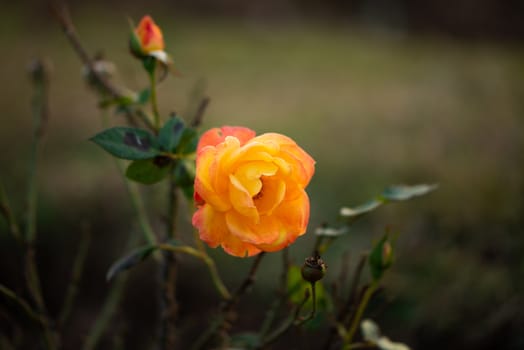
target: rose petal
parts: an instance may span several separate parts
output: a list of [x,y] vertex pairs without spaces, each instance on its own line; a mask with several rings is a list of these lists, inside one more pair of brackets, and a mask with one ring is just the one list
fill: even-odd
[[216,146],[225,141],[226,136],[234,136],[239,140],[241,145],[245,144],[249,140],[253,138],[256,134],[253,130],[243,127],[235,127],[225,126],[221,128],[214,128],[207,131],[200,137],[199,143],[197,147],[197,152],[202,148],[206,146]]
[[307,193],[301,189],[300,193],[296,199],[282,202],[280,206],[275,210],[273,214],[284,226],[291,235],[299,236],[305,233],[306,231],[310,213],[310,205]]
[[246,217],[245,220],[249,218],[251,222],[257,223],[259,219],[258,211],[249,192],[244,188],[239,180],[232,174],[228,176],[230,180],[229,193],[229,198],[233,207],[237,212]]
[[211,247],[217,247],[229,234],[229,229],[227,226],[224,213],[215,211],[211,205],[207,204],[198,209],[194,214],[192,219],[192,223],[199,231],[200,238],[204,241]]
[[233,235],[228,235],[221,244],[221,245],[226,252],[231,255],[239,257],[247,257],[255,255],[261,252],[261,250],[253,245],[248,243],[244,242]]
[[216,157],[216,149],[212,147],[206,147],[199,152],[196,170],[195,183],[195,192],[197,192],[199,197],[206,202],[211,204],[217,209],[221,211],[228,210],[231,206],[228,200],[216,192],[213,179],[210,177],[215,173],[216,163],[215,159]]

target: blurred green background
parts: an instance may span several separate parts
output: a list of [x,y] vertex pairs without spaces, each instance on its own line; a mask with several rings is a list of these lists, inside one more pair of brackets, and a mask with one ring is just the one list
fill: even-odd
[[[211,101],[204,120],[204,128],[225,125],[245,125],[259,132],[275,131],[291,136],[317,160],[316,173],[309,188],[312,210],[309,233],[297,241],[290,254],[300,264],[314,242],[312,230],[323,222],[336,224],[339,207],[359,205],[391,184],[440,183],[440,189],[426,197],[385,207],[357,224],[325,258],[332,280],[337,275],[343,253],[349,250],[354,264],[359,253],[388,228],[402,233],[398,241],[397,262],[387,278],[381,301],[385,306],[370,314],[390,338],[405,342],[415,349],[524,349],[524,164],[524,10],[521,2],[471,1],[388,2],[384,1],[260,1],[254,2],[201,0],[196,2],[72,2],[70,11],[84,45],[93,53],[99,50],[118,66],[116,81],[138,91],[148,83],[140,65],[127,51],[128,17],[137,22],[143,14],[150,13],[163,30],[167,48],[183,76],[168,79],[159,86],[160,110],[165,117],[171,110],[183,115],[192,109],[194,91],[204,89]],[[124,252],[128,234],[138,229],[124,186],[111,158],[87,140],[103,128],[97,100],[82,79],[80,62],[43,3],[13,2],[2,4],[0,41],[2,47],[0,101],[3,119],[0,129],[0,176],[19,217],[23,217],[31,133],[31,87],[26,68],[33,58],[44,57],[51,63],[50,120],[39,167],[38,262],[51,314],[56,313],[63,299],[82,224],[88,222],[94,234],[76,308],[63,341],[67,349],[79,348],[109,289],[104,277],[109,265]],[[125,349],[145,349],[154,338],[156,314],[154,264],[146,263],[134,270],[120,311],[100,348],[112,348],[112,334],[125,334]],[[180,276],[181,330],[189,335],[197,333],[201,316],[210,314],[217,301],[201,263],[184,257]],[[278,256],[271,256],[262,265],[260,281],[242,307],[247,311],[237,326],[241,331],[259,322],[278,282]],[[22,254],[0,221],[0,282],[23,293]],[[250,261],[229,257],[218,250],[213,252],[225,277],[227,284],[234,287],[249,268]],[[148,209],[162,229],[165,187],[158,185],[146,189]],[[275,349],[315,348],[320,329],[312,336],[305,335],[275,345]],[[0,312],[0,331],[10,334],[14,330],[7,315]],[[180,218],[184,228],[190,232],[190,212]],[[110,115],[112,125],[124,124],[123,118]]]

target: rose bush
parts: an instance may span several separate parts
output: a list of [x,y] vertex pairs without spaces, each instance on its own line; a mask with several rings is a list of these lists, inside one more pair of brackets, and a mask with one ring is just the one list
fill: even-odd
[[251,256],[264,251],[277,251],[289,245],[306,232],[310,212],[309,199],[305,190],[314,172],[315,160],[291,139],[281,134],[269,133],[257,136],[253,130],[241,127],[224,127],[212,129],[203,134],[197,148],[195,188],[195,197],[197,208],[192,220],[194,226],[199,230],[200,238],[212,247],[222,246],[227,253],[240,257]]

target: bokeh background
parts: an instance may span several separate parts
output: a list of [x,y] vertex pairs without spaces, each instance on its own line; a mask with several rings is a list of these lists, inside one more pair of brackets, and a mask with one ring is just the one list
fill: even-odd
[[[361,204],[390,184],[439,183],[439,189],[426,197],[385,207],[358,223],[326,256],[331,279],[337,275],[343,253],[349,250],[354,264],[359,253],[388,228],[400,232],[396,263],[386,280],[380,306],[371,314],[387,335],[416,349],[524,349],[524,82],[524,5],[521,1],[469,0],[449,1],[322,1],[273,0],[245,2],[240,0],[71,2],[70,11],[84,45],[92,52],[100,51],[118,66],[116,81],[138,91],[148,83],[139,63],[127,53],[128,17],[136,21],[149,12],[163,29],[167,48],[183,76],[163,81],[159,91],[160,109],[165,117],[171,110],[183,115],[194,109],[194,95],[203,92],[211,98],[203,128],[221,125],[246,125],[260,132],[274,131],[290,135],[317,160],[317,171],[308,191],[312,202],[311,230],[291,250],[293,260],[300,263],[313,244],[312,230],[323,222],[336,224],[339,207]],[[3,2],[0,24],[1,65],[0,104],[3,116],[0,131],[0,176],[19,217],[23,217],[31,133],[31,87],[26,68],[33,58],[44,57],[51,63],[50,118],[39,168],[39,198],[37,256],[51,315],[57,313],[63,299],[83,224],[88,222],[93,236],[78,301],[64,339],[66,349],[79,349],[108,292],[105,273],[112,262],[125,252],[127,237],[138,229],[124,185],[111,158],[87,140],[103,128],[96,98],[82,79],[79,61],[43,2]],[[113,349],[115,334],[121,335],[126,349],[146,349],[155,337],[156,303],[155,265],[148,261],[132,271],[122,305],[100,348]],[[203,316],[210,315],[217,301],[201,263],[184,257],[179,290],[183,333],[195,336]],[[278,254],[263,261],[259,282],[241,306],[245,312],[237,326],[239,330],[258,324],[278,284]],[[23,294],[22,252],[7,234],[4,221],[0,222],[0,282]],[[251,262],[233,258],[218,250],[212,252],[231,287],[241,281]],[[158,185],[145,189],[147,206],[158,229],[163,228],[165,187]],[[275,344],[275,349],[317,348],[322,329]],[[12,335],[13,328],[6,313],[0,313],[0,333]],[[181,226],[190,231],[190,212],[180,216]],[[112,125],[125,122],[110,114]]]

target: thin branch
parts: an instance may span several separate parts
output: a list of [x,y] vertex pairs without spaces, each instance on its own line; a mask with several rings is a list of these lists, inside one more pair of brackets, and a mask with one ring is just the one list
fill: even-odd
[[327,339],[324,349],[329,350],[338,332],[337,329],[337,325],[341,324],[344,325],[349,323],[350,319],[353,314],[353,310],[356,306],[358,285],[359,285],[362,273],[367,261],[368,257],[368,253],[364,253],[360,255],[360,259],[354,270],[353,277],[351,284],[348,298],[345,303],[340,309],[335,320]]
[[27,197],[26,221],[25,234],[26,251],[25,262],[25,275],[26,283],[32,299],[36,305],[40,314],[47,320],[44,324],[44,334],[46,346],[50,349],[56,349],[57,340],[48,318],[35,258],[36,224],[37,202],[37,173],[40,148],[49,116],[48,109],[48,96],[49,70],[47,64],[41,60],[35,60],[29,67],[30,72],[33,83],[34,93],[32,101],[33,115],[33,139],[29,167]]
[[13,211],[10,205],[9,199],[1,182],[0,183],[0,212],[4,217],[8,226],[9,231],[13,237],[18,241],[21,241],[22,237],[21,236],[20,229],[16,220],[14,216]]
[[348,300],[347,300],[345,305],[340,311],[339,315],[338,320],[343,321],[343,325],[349,322],[349,319],[352,315],[352,308],[354,308],[357,301],[357,297],[358,285],[359,285],[362,273],[368,259],[368,253],[363,253],[360,258],[359,262],[355,269],[352,282],[351,283],[351,287]]
[[87,225],[84,225],[81,239],[73,266],[71,279],[66,294],[59,318],[58,319],[58,328],[62,329],[69,317],[78,292],[78,287],[84,268],[86,259],[90,244],[91,237],[91,233]]
[[192,127],[199,127],[202,123],[205,112],[210,102],[210,97],[206,96],[202,98],[202,99],[191,122],[190,125]]
[[257,255],[250,269],[248,274],[239,287],[233,294],[232,296],[224,301],[221,306],[215,321],[211,324],[205,332],[197,339],[192,348],[195,350],[203,348],[214,335],[218,333],[222,333],[226,331],[226,329],[232,320],[231,319],[232,313],[241,296],[245,294],[248,289],[255,281],[255,276],[261,261],[266,254],[263,252]]
[[269,331],[274,322],[278,311],[282,305],[287,299],[288,295],[286,288],[287,284],[288,274],[289,268],[291,264],[289,257],[289,248],[287,247],[282,250],[282,272],[280,278],[280,283],[279,287],[277,291],[277,296],[266,313],[265,318],[260,329],[259,333],[262,337],[266,335]]
[[42,337],[44,342],[45,348],[49,350],[56,349],[55,340],[54,336],[50,329],[49,321],[45,315],[39,313],[30,306],[28,302],[23,299],[19,296],[13,291],[0,283],[0,296],[2,296],[15,305],[32,321],[36,323],[39,326],[42,333]]
[[265,255],[265,251],[256,256],[254,261],[250,269],[248,274],[239,287],[228,301],[227,300],[223,308],[226,310],[232,309],[236,304],[242,295],[245,294],[248,289],[254,282],[256,273],[262,260]]
[[20,297],[13,291],[7,287],[0,283],[0,294],[5,298],[16,305],[27,317],[42,327],[46,322],[46,320],[34,310],[32,308],[27,301]]
[[301,302],[296,308],[293,314],[289,316],[286,320],[282,322],[280,326],[271,333],[263,338],[260,345],[256,349],[262,349],[274,342],[280,337],[284,335],[289,329],[295,325],[299,325],[300,319],[300,313],[302,309],[310,297],[309,289],[306,289],[303,300]]
[[61,26],[64,33],[68,39],[71,45],[81,60],[95,80],[103,87],[106,92],[114,98],[119,98],[125,95],[104,76],[98,72],[95,68],[93,59],[91,58],[86,49],[82,45],[72,21],[69,12],[64,4],[55,4],[51,8],[53,14]]
[[[338,299],[339,305],[340,307],[341,299],[340,293],[342,293],[343,288],[346,284],[347,277],[349,269],[350,254],[349,252],[345,252],[342,257],[342,261],[339,275],[338,280],[338,284],[341,290],[338,292],[340,292],[337,299]],[[364,267],[362,265],[362,268],[358,269],[357,267],[357,271],[362,271],[360,270]],[[361,260],[360,264],[361,263],[366,263]]]
[[[84,350],[95,350],[100,340],[114,316],[114,315],[118,308],[128,279],[129,274],[121,274],[112,285],[103,307],[97,318],[91,328],[82,348]],[[132,234],[129,238],[126,249],[126,251],[135,246],[139,237],[137,234]]]
[[349,350],[351,347],[351,343],[360,323],[360,321],[367,306],[372,296],[376,290],[378,286],[378,282],[374,280],[366,290],[360,302],[359,306],[353,319],[350,327],[348,331],[344,340],[345,348]]

